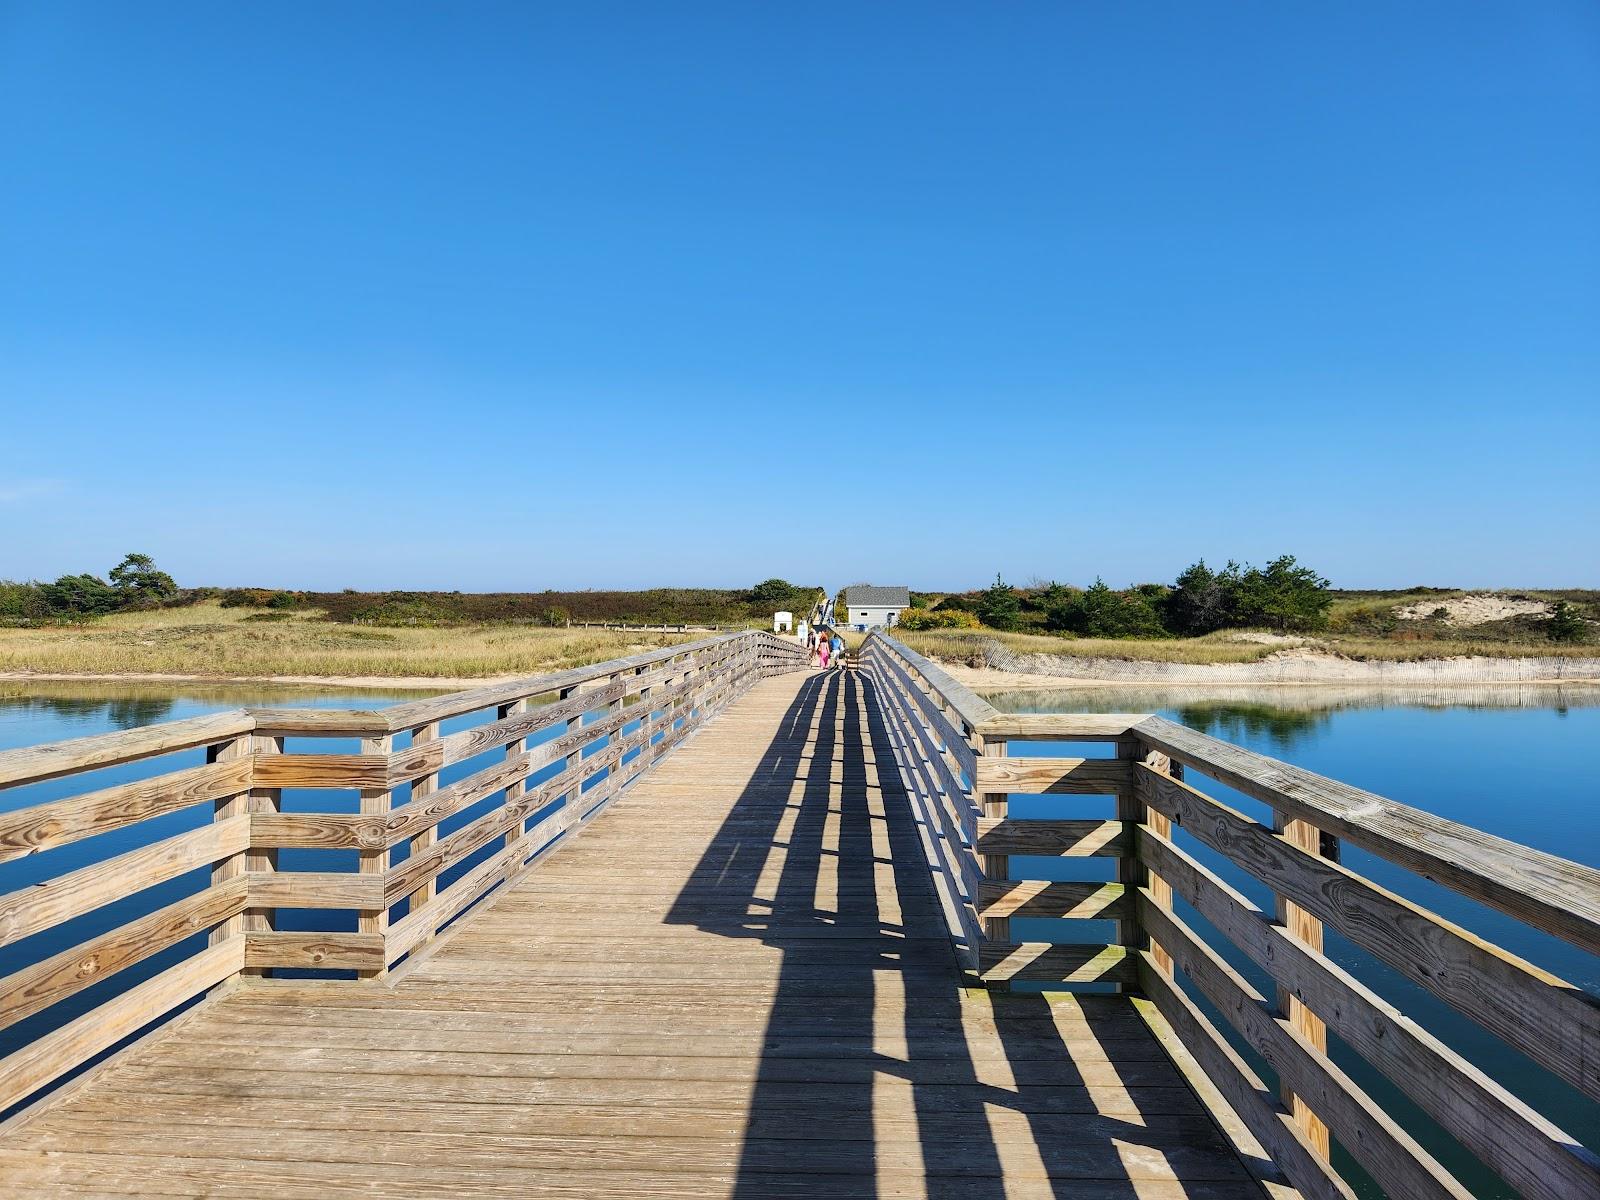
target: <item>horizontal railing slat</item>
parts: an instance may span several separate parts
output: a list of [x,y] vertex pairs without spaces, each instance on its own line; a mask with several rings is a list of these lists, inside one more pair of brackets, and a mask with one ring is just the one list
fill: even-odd
[[976,822],[975,850],[981,854],[1077,857],[1123,857],[1130,852],[1132,825],[1116,820],[980,818]]
[[0,945],[7,945],[122,898],[248,849],[250,841],[250,817],[240,816],[199,828],[0,896]]
[[1263,1057],[1283,1082],[1321,1118],[1356,1160],[1378,1179],[1392,1200],[1472,1200],[1472,1195],[1320,1050],[1311,1043],[1258,992],[1180,919],[1154,901],[1148,889],[1141,889],[1138,912],[1151,938],[1161,946],[1208,1000]]
[[1402,1089],[1449,1133],[1529,1200],[1564,1200],[1575,1195],[1600,1194],[1600,1159],[1322,954],[1292,936],[1280,924],[1173,843],[1146,827],[1138,832],[1138,856],[1224,936],[1327,1022],[1328,1028]]
[[336,969],[366,971],[382,971],[385,958],[385,939],[383,933],[363,933],[252,931],[246,935],[243,966],[260,968]]
[[980,915],[999,917],[1027,917],[1093,919],[1121,919],[1129,915],[1132,906],[1123,883],[1055,882],[1036,880],[983,881],[977,888],[977,908]]
[[1278,1100],[1275,1091],[1266,1086],[1199,1008],[1162,969],[1149,951],[1136,954],[1140,988],[1175,1032],[1179,1040],[1270,1157],[1306,1200],[1355,1200],[1355,1193],[1340,1179]]
[[1121,946],[1048,943],[1002,943],[986,941],[980,950],[980,972],[985,981],[1040,981],[1074,983],[1130,983],[1136,980],[1136,964]]
[[1154,716],[1133,730],[1143,742],[1243,793],[1406,868],[1566,940],[1592,954],[1600,954],[1600,871],[1521,845],[1250,751]]
[[999,713],[983,723],[979,730],[985,737],[1008,741],[1119,741],[1148,718],[1149,714],[1013,713]]
[[977,759],[975,790],[981,792],[1028,794],[1111,794],[1127,791],[1132,785],[1132,765],[1128,760],[1087,758],[985,757]]
[[207,930],[242,912],[246,905],[246,882],[241,878],[207,888],[89,940],[34,963],[0,979],[0,1028],[5,1028],[68,997],[191,936]]
[[242,711],[230,711],[155,725],[0,752],[0,787],[43,781],[57,777],[213,744],[252,731],[255,721]]
[[1590,1097],[1600,1100],[1600,1002],[1582,990],[1330,861],[1302,850],[1267,828],[1193,788],[1141,765],[1148,785],[1140,790],[1150,805],[1282,895],[1293,901]]
[[680,644],[656,651],[546,675],[530,677],[414,702],[385,710],[391,732],[413,728],[473,711],[577,686],[618,672],[652,664],[702,649],[748,638],[748,634],[731,633],[694,642]]
[[252,764],[246,757],[211,763],[0,814],[0,863],[51,849],[246,790],[252,778]]
[[208,947],[0,1060],[0,1110],[9,1108],[133,1033],[223,980],[237,974],[244,965],[244,937],[238,936]]

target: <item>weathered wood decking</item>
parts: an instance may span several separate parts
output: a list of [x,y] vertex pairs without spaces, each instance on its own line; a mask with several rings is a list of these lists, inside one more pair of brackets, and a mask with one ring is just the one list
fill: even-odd
[[1070,1197],[1160,1200],[1260,1197],[1263,1193],[1127,997],[1044,998],[964,989],[921,842],[868,680],[835,672],[765,678],[628,791],[614,809],[389,979],[365,983],[246,980],[117,1060],[62,1101],[8,1131],[0,1149],[6,1195],[503,1195],[595,1197]]

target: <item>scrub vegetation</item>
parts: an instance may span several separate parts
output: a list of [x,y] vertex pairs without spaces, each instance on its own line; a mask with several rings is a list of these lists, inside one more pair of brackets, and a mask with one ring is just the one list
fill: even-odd
[[226,677],[387,677],[465,678],[535,674],[608,659],[708,636],[704,631],[673,634],[555,628],[504,622],[438,626],[369,627],[325,620],[317,610],[296,611],[266,622],[255,618],[272,610],[222,607],[215,599],[184,607],[119,613],[89,623],[0,628],[0,672],[89,675],[162,674]]
[[[181,588],[146,555],[130,554],[104,577],[85,573],[50,581],[0,582],[0,672],[85,675],[161,674],[226,677],[370,677],[467,678],[541,673],[697,639],[714,629],[765,627],[779,608],[806,616],[822,591],[771,578],[751,588],[472,594],[455,592],[316,592],[261,588]],[[684,626],[667,632],[601,626]]]

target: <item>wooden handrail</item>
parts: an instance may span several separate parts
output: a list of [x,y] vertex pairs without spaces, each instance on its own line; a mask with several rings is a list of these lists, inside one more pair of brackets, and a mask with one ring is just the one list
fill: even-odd
[[[747,631],[378,710],[248,709],[0,753],[0,791],[145,761],[159,773],[0,814],[0,864],[167,816],[190,827],[0,897],[0,946],[20,941],[197,869],[210,868],[209,886],[81,943],[37,958],[0,980],[0,1028],[41,1013],[116,972],[204,933],[210,944],[0,1062],[0,1110],[28,1097],[124,1036],[239,973],[290,967],[381,975],[435,938],[452,920],[572,836],[689,734],[759,677],[805,666],[802,647],[764,631]],[[280,870],[275,852],[288,847],[357,850],[358,872]],[[360,791],[361,811],[282,811],[277,797],[283,788]],[[357,932],[277,930],[277,908],[355,911]],[[285,737],[360,739],[355,752],[303,753]],[[441,820],[497,796],[498,802],[446,836],[436,836]],[[441,737],[440,721],[482,712],[488,720]],[[444,887],[446,872],[486,850],[489,856]],[[468,763],[468,775],[440,788],[440,769]],[[412,854],[395,864],[389,851],[408,841]],[[389,910],[404,900],[409,910],[391,924]]]
[[[1282,763],[1158,717],[1136,714],[978,714],[971,692],[885,634],[876,631],[861,650],[916,814],[936,852],[930,859],[961,960],[990,986],[1043,977],[1067,986],[1108,982],[1145,994],[1269,1154],[1306,1196],[1350,1196],[1328,1153],[1331,1135],[1395,1197],[1463,1197],[1471,1194],[1375,1098],[1332,1063],[1323,1025],[1400,1088],[1451,1136],[1525,1196],[1547,1199],[1600,1194],[1600,1158],[1323,954],[1324,924],[1435,995],[1591,1099],[1600,1102],[1600,999],[1374,883],[1336,861],[1342,839],[1593,954],[1600,950],[1600,872]],[[1065,883],[1011,878],[1012,855],[1121,855],[1117,884]],[[1117,945],[1017,943],[1009,935],[1010,917],[1116,918],[1121,926]],[[1118,795],[1117,818],[1017,820],[1006,812],[1009,795],[1108,792]],[[1279,900],[1276,912],[1263,911],[1175,843],[1175,826],[1268,887]],[[1273,981],[1277,994],[1264,996],[1172,908],[1176,893]],[[1176,979],[1181,973],[1274,1069],[1283,1089],[1277,1095],[1263,1083]],[[1278,821],[1263,824],[1222,804],[1186,781],[1186,768],[1270,805]],[[1116,758],[1012,758],[1008,741],[1110,743]]]
[[1152,715],[1130,729],[1141,742],[1228,786],[1442,885],[1564,939],[1591,954],[1600,954],[1600,871],[1566,860],[1330,779]]

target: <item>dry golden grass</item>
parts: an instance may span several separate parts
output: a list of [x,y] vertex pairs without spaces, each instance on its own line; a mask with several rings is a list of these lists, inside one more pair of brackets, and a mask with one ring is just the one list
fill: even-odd
[[990,630],[945,630],[920,632],[896,632],[896,637],[914,650],[931,657],[965,661],[984,656],[984,642],[997,642],[1016,654],[1042,654],[1081,658],[1104,658],[1145,661],[1210,664],[1256,662],[1280,647],[1225,640],[1224,635],[1210,635],[1202,638],[1157,640],[1068,638],[1049,635],[998,632]]
[[1600,649],[1592,645],[1567,645],[1546,641],[1477,641],[1467,638],[1411,641],[1340,636],[1307,637],[1291,643],[1262,644],[1241,640],[1239,633],[1231,631],[1184,639],[1092,639],[981,630],[948,630],[919,632],[896,631],[896,637],[911,648],[932,658],[986,665],[986,643],[998,643],[1015,654],[1040,654],[1066,657],[1195,664],[1251,663],[1296,646],[1365,661],[1414,661],[1470,656],[1499,657],[1600,657]]
[[673,634],[557,629],[505,624],[453,627],[379,628],[332,624],[301,613],[286,621],[252,622],[252,611],[204,604],[187,608],[120,614],[78,627],[0,628],[0,672],[28,671],[47,674],[170,674],[224,677],[265,676],[473,678],[512,674],[533,674],[601,661],[709,636],[703,633]]

